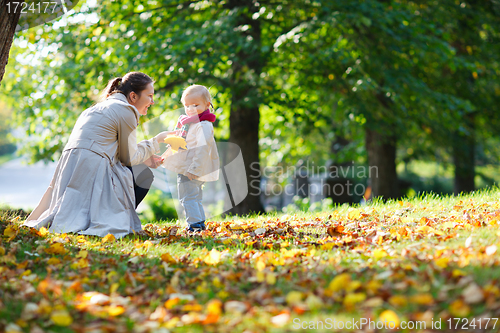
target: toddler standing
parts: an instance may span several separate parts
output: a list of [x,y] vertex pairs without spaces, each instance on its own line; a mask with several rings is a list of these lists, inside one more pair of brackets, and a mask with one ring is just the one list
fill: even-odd
[[213,123],[217,117],[210,111],[211,97],[207,88],[201,85],[192,85],[184,90],[181,100],[185,108],[186,115],[180,115],[176,127],[177,135],[185,137],[187,150],[180,150],[173,155],[168,149],[164,156],[164,167],[179,174],[177,180],[179,202],[184,209],[188,226],[188,231],[198,231],[205,230],[205,215],[202,203],[202,186],[205,182],[218,180],[219,158],[214,137]]

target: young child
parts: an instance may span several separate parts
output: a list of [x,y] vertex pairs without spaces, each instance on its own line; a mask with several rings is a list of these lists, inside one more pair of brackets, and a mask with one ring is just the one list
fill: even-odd
[[205,230],[205,215],[202,203],[202,186],[205,182],[218,180],[219,158],[214,136],[213,124],[217,117],[210,111],[211,97],[207,88],[201,85],[192,85],[184,90],[181,100],[185,108],[186,115],[180,115],[176,127],[176,134],[186,139],[186,150],[179,149],[175,154],[169,148],[164,155],[164,168],[178,173],[177,181],[179,202],[184,209],[188,226],[188,231],[198,231]]

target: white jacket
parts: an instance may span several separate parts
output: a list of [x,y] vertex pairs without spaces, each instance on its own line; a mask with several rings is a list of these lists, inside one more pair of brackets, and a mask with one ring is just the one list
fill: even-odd
[[219,157],[214,136],[214,131],[212,123],[208,121],[202,121],[190,125],[186,138],[187,150],[180,150],[174,154],[169,148],[162,156],[164,160],[163,166],[167,169],[176,173],[186,175],[190,173],[198,176],[197,180],[206,182],[211,181],[217,181],[219,178]]

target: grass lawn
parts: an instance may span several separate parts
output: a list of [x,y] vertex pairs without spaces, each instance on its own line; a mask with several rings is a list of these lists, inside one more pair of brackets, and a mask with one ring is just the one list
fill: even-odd
[[0,219],[0,331],[18,332],[294,332],[309,329],[321,332],[498,332],[500,327],[500,248],[500,189],[494,189],[460,197],[429,196],[388,203],[375,202],[361,207],[343,206],[331,211],[290,215],[265,215],[208,222],[208,230],[196,236],[190,236],[173,223],[161,222],[144,226],[150,236],[131,236],[118,240],[108,236],[103,238],[30,230],[21,226],[21,217],[3,215]]

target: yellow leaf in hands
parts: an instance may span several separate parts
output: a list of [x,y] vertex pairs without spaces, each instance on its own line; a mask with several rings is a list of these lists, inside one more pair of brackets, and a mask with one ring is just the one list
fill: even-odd
[[164,143],[169,144],[172,150],[176,152],[177,151],[180,149],[186,150],[187,149],[186,144],[186,140],[182,137],[171,135],[164,139]]
[[64,310],[57,310],[53,311],[50,317],[50,318],[55,325],[62,326],[68,326],[72,324],[73,320],[68,311],[63,309]]
[[107,242],[112,243],[110,242],[115,242],[116,240],[115,236],[111,234],[107,234],[104,238],[103,236],[101,243],[102,241],[103,244]]
[[221,258],[221,252],[217,251],[216,249],[212,249],[209,253],[204,259],[204,262],[209,265],[215,265],[219,263]]

